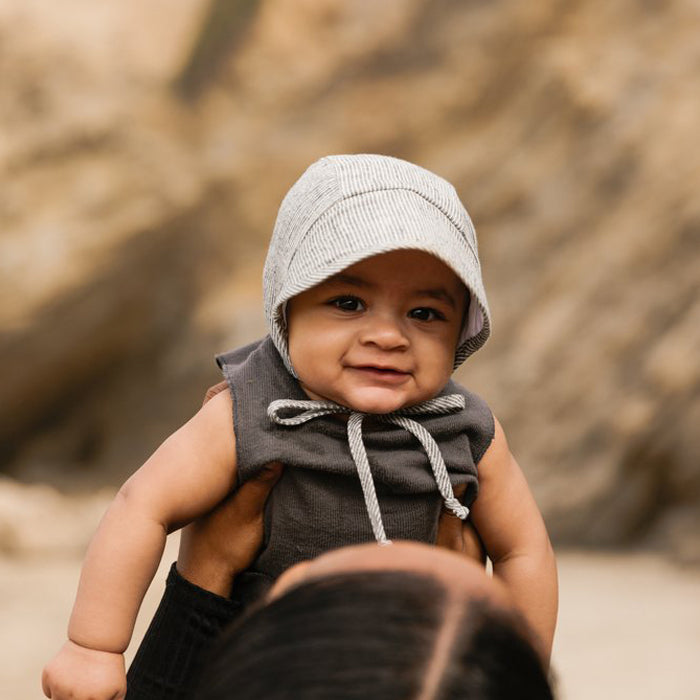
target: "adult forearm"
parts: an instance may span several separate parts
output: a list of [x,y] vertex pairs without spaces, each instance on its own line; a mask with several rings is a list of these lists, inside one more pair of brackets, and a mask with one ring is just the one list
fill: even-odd
[[221,632],[240,613],[240,606],[190,582],[181,576],[173,565],[168,577],[163,598],[129,669],[127,677],[127,700],[182,700],[193,697],[193,689],[199,678],[206,655]]
[[155,573],[162,554],[167,533],[163,524],[151,518],[133,502],[127,491],[121,490],[104,516],[88,549],[82,571],[76,599],[69,625],[68,635],[71,640],[87,648],[122,653],[129,644],[136,616],[146,590]]

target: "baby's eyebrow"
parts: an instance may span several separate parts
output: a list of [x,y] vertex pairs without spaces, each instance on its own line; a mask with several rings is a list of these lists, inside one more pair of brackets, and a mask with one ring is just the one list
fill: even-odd
[[[458,307],[457,301],[451,293],[446,289],[442,287],[419,289],[412,292],[412,296],[421,297],[428,297],[446,303],[452,308],[456,310]],[[360,277],[346,274],[341,272],[330,277],[325,282],[330,283],[345,284],[360,288],[369,288],[374,287],[372,283]]]
[[347,284],[353,286],[366,288],[372,286],[369,282],[360,277],[350,275],[342,273],[338,273],[330,277],[325,281],[328,283],[332,283]]
[[418,290],[417,289],[416,296],[424,296],[445,302],[454,309],[457,310],[457,302],[453,296],[445,288],[439,287],[441,288],[434,288]]

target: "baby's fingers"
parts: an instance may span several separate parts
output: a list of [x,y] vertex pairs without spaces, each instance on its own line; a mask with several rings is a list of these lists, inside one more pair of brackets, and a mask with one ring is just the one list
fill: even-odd
[[90,649],[67,641],[57,655],[42,671],[42,688],[45,695],[52,700],[124,700],[126,693],[126,680],[123,656],[121,654]]

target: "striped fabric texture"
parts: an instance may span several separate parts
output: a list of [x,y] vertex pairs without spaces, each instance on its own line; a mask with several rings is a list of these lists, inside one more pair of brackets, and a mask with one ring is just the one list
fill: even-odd
[[485,343],[490,331],[490,316],[482,279],[475,232],[468,214],[452,185],[432,172],[406,161],[382,155],[360,154],[327,156],[312,164],[289,190],[280,207],[266,259],[263,278],[265,313],[271,337],[288,370],[296,377],[288,355],[285,316],[285,305],[291,298],[361,260],[398,249],[416,249],[430,253],[452,268],[468,289],[472,299],[455,356],[455,368]]

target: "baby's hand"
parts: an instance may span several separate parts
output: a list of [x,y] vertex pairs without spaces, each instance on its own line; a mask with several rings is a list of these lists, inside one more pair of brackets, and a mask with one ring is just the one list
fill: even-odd
[[124,700],[126,693],[126,681],[125,666],[123,654],[119,653],[95,650],[84,647],[68,640],[50,663],[44,668],[42,676],[42,685],[45,696],[54,700]]

